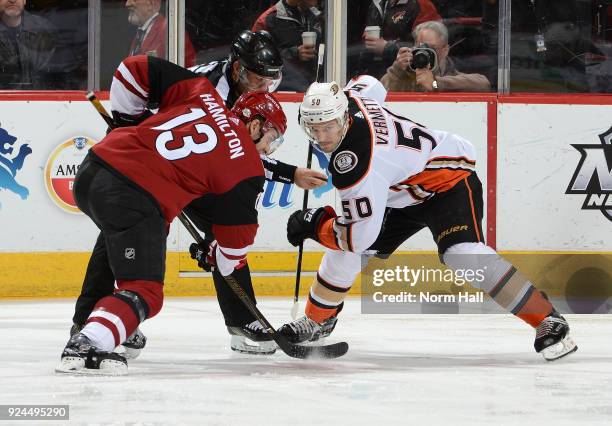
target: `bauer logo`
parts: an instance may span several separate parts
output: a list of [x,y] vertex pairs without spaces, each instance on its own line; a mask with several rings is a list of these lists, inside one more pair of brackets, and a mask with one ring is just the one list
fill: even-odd
[[576,145],[571,145],[581,153],[581,158],[567,189],[565,194],[577,194],[586,195],[582,207],[583,210],[599,210],[608,219],[612,222],[612,127],[605,132],[599,135],[600,144]]
[[24,186],[17,182],[17,175],[23,166],[27,156],[31,155],[32,149],[26,144],[22,144],[18,150],[16,144],[17,138],[9,133],[0,126],[0,191],[4,190],[14,193],[23,200],[27,199],[29,195],[29,190]]
[[86,137],[79,136],[70,139],[57,146],[50,155],[47,161],[44,171],[46,187],[48,193],[53,202],[63,210],[67,212],[76,214],[81,213],[76,204],[73,194],[73,187],[76,174],[90,147],[94,145],[94,141]]

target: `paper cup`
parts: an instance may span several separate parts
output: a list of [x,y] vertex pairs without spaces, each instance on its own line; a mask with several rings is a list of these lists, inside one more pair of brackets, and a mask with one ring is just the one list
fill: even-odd
[[375,38],[376,39],[380,38],[380,26],[368,26],[364,28],[364,33],[371,38]]
[[317,34],[316,32],[304,32],[303,31],[302,36],[303,45],[310,46],[316,46]]

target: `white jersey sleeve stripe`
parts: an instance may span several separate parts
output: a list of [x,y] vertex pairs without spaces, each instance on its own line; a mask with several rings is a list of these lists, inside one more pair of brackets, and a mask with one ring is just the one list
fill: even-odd
[[146,108],[146,102],[141,97],[137,96],[125,87],[122,81],[114,77],[111,85],[110,96],[113,111],[116,111],[130,115],[137,115],[142,113]]
[[126,81],[144,98],[148,98],[148,94],[138,83],[132,74],[122,61],[117,70],[117,71],[122,77]]

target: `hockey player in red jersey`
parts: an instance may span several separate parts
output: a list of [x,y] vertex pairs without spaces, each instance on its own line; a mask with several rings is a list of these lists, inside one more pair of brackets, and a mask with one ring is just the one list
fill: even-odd
[[388,257],[406,240],[426,226],[432,232],[441,260],[452,269],[484,270],[484,281],[472,284],[487,292],[498,304],[536,329],[535,349],[550,361],[572,353],[577,347],[569,336],[569,327],[566,321],[528,280],[484,242],[481,224],[483,213],[482,188],[475,171],[475,150],[470,142],[451,133],[429,129],[389,111],[382,106],[386,94],[373,77],[364,77],[354,82],[344,91],[335,83],[314,83],[308,90],[300,107],[300,124],[314,146],[330,156],[329,171],[341,199],[343,214],[339,217],[331,206],[296,211],[290,216],[287,226],[288,241],[295,246],[308,237],[328,247],[310,291],[304,317],[283,326],[279,331],[294,343],[317,339],[332,332],[347,293],[362,267],[362,256]]
[[[264,31],[254,33],[248,30],[240,33],[233,39],[228,60],[199,65],[189,70],[208,79],[222,98],[228,108],[232,108],[243,94],[258,91],[273,90],[282,76],[283,60],[270,35]],[[247,353],[271,353],[277,348],[251,313],[244,309],[241,301],[226,284],[218,271],[213,271],[212,275],[218,300],[231,340],[230,346],[232,350]],[[75,334],[82,328],[98,300],[113,292],[115,279],[108,263],[104,241],[97,241],[92,251],[80,294],[76,302],[70,334]],[[326,183],[326,176],[317,171],[284,163],[267,156],[280,146],[281,139],[266,143],[262,142],[255,145],[260,154],[267,180],[285,183],[294,183],[301,188],[312,189]],[[140,103],[133,104],[124,102],[129,91],[120,79],[114,78],[110,93],[113,116],[118,127],[133,126],[143,120],[149,113],[143,111]],[[185,208],[185,213],[198,229],[208,236],[213,235],[210,225],[210,218],[215,207],[210,195],[196,199]],[[145,345],[147,337],[138,329],[122,344],[126,358],[136,358]],[[243,281],[243,290],[256,301],[251,281]],[[189,249],[193,256],[201,249],[194,245]],[[252,105],[245,104],[241,107],[252,109]],[[258,343],[254,345],[248,343],[247,339]],[[249,265],[245,264],[243,268],[248,271]],[[156,106],[154,101],[146,106]]]
[[[117,290],[97,303],[84,328],[70,339],[62,354],[58,372],[87,372],[95,369],[97,373],[124,374],[128,371],[124,356],[111,352],[137,329],[141,322],[156,315],[162,307],[167,231],[172,220],[193,200],[208,194],[216,198],[211,228],[217,240],[210,243],[201,262],[213,266],[224,276],[232,275],[238,282],[249,278],[240,271],[257,231],[257,199],[262,190],[264,178],[263,167],[254,142],[267,144],[280,137],[286,128],[286,121],[279,104],[270,93],[250,94],[259,98],[258,103],[268,107],[259,109],[253,114],[235,114],[224,106],[223,101],[208,80],[169,62],[152,57],[138,56],[126,59],[118,68],[114,77],[129,89],[116,104],[131,117],[137,117],[139,111],[145,114],[147,102],[154,101],[159,105],[159,112],[134,126],[117,129],[92,148],[80,168],[75,181],[74,194],[78,207],[96,223],[105,242],[109,261],[117,282]],[[235,104],[239,108],[243,103],[240,99]]]

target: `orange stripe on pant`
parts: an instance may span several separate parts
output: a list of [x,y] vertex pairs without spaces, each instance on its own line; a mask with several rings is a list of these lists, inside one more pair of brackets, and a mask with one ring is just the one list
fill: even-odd
[[477,235],[477,238],[478,242],[481,242],[481,238],[479,230],[479,223],[477,220],[476,215],[473,198],[473,194],[471,188],[467,179],[467,177],[463,179],[468,190],[471,210],[473,219],[474,229]]
[[411,185],[420,185],[425,190],[431,192],[443,192],[449,190],[458,182],[472,173],[471,171],[461,170],[444,169],[428,170],[427,169],[401,183]]

